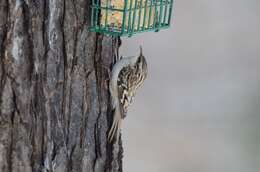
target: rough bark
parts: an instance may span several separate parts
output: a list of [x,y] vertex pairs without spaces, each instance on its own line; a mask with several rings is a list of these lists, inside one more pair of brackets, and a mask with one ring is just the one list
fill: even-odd
[[117,172],[122,171],[122,148],[121,141],[110,145],[107,140],[107,134],[112,118],[108,88],[109,73],[114,60],[116,42],[114,38],[100,35],[89,32],[90,12],[90,6],[91,0],[0,0],[0,172],[105,172]]

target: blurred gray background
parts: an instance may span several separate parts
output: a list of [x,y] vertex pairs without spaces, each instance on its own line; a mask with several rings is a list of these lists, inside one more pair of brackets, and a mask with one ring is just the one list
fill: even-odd
[[260,0],[175,0],[173,21],[174,23],[170,29],[155,33],[146,33],[130,38],[124,38],[121,50],[121,55],[128,56],[139,54],[139,44],[143,45],[144,53],[149,64],[149,76],[142,88],[138,92],[134,102],[129,110],[128,115],[123,124],[124,168],[125,172],[260,172],[260,166]]

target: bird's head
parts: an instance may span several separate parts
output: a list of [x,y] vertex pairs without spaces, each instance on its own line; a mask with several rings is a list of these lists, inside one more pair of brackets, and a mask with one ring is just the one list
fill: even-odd
[[143,81],[147,76],[147,63],[145,57],[143,55],[142,48],[140,45],[140,54],[136,61],[136,65],[135,63],[137,70],[137,72],[136,70],[138,77],[140,77],[140,81],[143,82]]

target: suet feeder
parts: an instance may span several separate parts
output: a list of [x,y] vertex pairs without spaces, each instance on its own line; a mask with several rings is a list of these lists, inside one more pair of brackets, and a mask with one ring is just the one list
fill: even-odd
[[90,31],[102,33],[113,36],[131,36],[134,34],[143,32],[148,31],[158,31],[162,29],[168,28],[170,26],[171,16],[172,12],[173,0],[92,0],[91,22],[91,26]]

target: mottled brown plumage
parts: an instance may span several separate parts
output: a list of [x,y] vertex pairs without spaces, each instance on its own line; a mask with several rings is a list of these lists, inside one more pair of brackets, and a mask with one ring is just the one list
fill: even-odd
[[112,72],[112,77],[110,81],[110,91],[112,99],[113,106],[114,112],[114,118],[113,123],[108,135],[109,141],[111,141],[118,138],[121,126],[121,120],[125,117],[129,106],[132,102],[137,90],[143,83],[147,76],[147,64],[145,58],[142,53],[142,48],[139,57],[128,57],[120,59],[114,66]]

